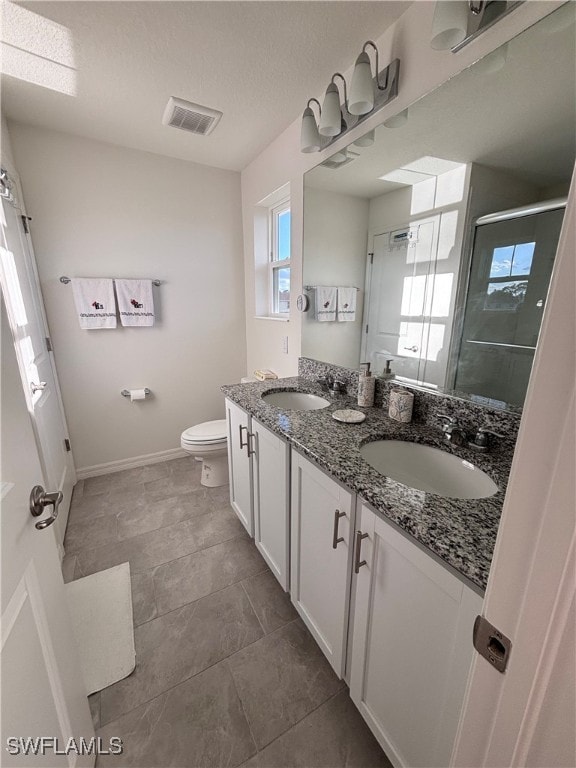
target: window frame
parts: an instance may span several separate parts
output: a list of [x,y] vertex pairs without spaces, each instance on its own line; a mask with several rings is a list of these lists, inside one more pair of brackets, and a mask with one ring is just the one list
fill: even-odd
[[[268,247],[268,287],[267,291],[268,299],[268,316],[274,318],[289,319],[290,310],[283,312],[279,311],[279,292],[276,288],[276,274],[282,269],[286,269],[291,270],[291,252],[289,258],[279,259],[278,249],[279,217],[283,214],[287,212],[291,213],[290,197],[288,197],[272,206],[268,210],[268,234],[269,238]],[[290,216],[290,226],[291,224],[291,214]]]

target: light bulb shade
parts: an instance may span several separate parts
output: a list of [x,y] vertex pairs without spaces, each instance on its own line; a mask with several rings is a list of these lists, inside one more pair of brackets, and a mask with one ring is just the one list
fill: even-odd
[[469,11],[469,6],[467,0],[438,0],[436,3],[432,27],[432,34],[430,44],[434,50],[447,50],[462,42],[466,38],[467,34]]
[[354,141],[354,145],[361,147],[366,147],[370,146],[374,144],[375,136],[375,128],[364,135]]
[[374,108],[374,88],[370,60],[366,52],[362,52],[357,58],[351,83],[348,104],[348,111],[354,115],[363,115],[369,113]]
[[387,128],[391,128],[391,129],[400,127],[406,123],[408,119],[408,108],[402,111],[384,121],[383,125]]
[[321,141],[313,110],[308,106],[304,111],[302,118],[300,147],[302,153],[312,153],[320,150]]
[[330,137],[340,135],[342,128],[342,121],[339,92],[337,87],[333,82],[327,88],[322,108],[319,132],[321,135]]

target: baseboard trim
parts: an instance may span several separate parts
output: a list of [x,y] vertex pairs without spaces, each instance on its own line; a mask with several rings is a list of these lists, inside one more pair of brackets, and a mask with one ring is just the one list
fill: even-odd
[[91,466],[77,468],[76,475],[78,480],[121,471],[147,465],[187,456],[188,454],[182,448],[176,448],[151,454],[99,464]]

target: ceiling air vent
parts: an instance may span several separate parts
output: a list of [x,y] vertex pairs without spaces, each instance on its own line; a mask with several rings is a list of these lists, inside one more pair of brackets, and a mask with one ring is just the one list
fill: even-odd
[[177,98],[170,97],[162,119],[163,124],[171,126],[197,134],[204,135],[208,135],[216,126],[222,116],[222,112]]

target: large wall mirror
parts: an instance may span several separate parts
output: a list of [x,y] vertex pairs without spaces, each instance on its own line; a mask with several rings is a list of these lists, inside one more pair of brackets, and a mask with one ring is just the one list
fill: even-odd
[[[390,359],[392,370],[401,380],[499,407],[522,406],[532,365],[576,154],[575,5],[570,2],[417,102],[305,175],[303,281],[310,303],[302,324],[302,355],[354,369],[366,359],[380,375]],[[334,298],[340,296],[337,314],[322,312],[323,306]]]

